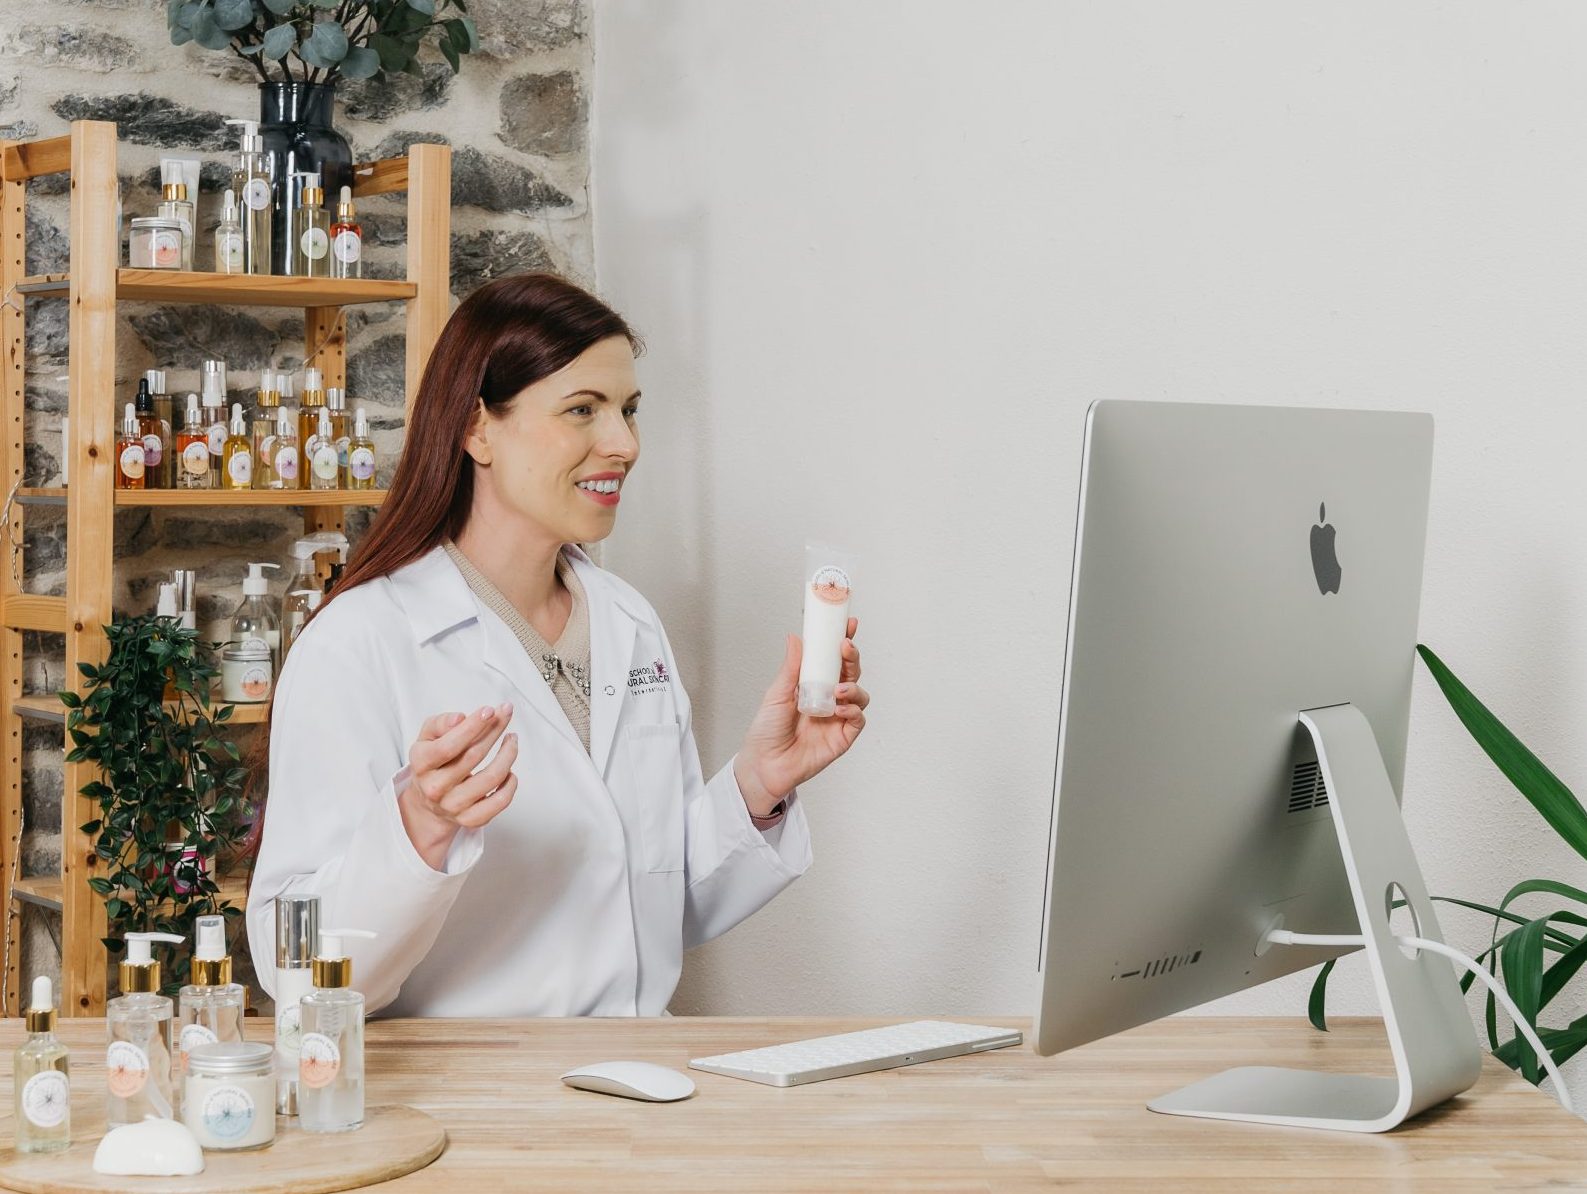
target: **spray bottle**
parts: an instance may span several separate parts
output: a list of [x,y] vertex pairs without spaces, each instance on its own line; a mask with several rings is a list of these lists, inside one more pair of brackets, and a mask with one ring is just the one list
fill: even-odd
[[245,988],[232,981],[232,962],[226,951],[224,916],[211,915],[197,918],[191,983],[180,990],[178,1006],[178,1032],[179,1070],[186,1075],[188,1052],[202,1044],[241,1041],[245,999]]
[[364,1118],[364,1037],[365,997],[351,988],[352,965],[343,945],[345,937],[376,938],[375,932],[327,929],[320,934],[320,949],[312,961],[313,991],[301,1000],[301,1039],[299,1051],[299,1112],[301,1129],[310,1132],[343,1132],[361,1128]]
[[171,933],[126,933],[125,940],[126,955],[119,968],[122,995],[106,1004],[106,1017],[109,1042],[107,1052],[107,1124],[112,1127],[140,1122],[148,1116],[168,1119],[175,1118],[172,1077],[172,999],[160,994],[160,964],[151,956],[151,942],[160,941],[181,945],[183,938]]

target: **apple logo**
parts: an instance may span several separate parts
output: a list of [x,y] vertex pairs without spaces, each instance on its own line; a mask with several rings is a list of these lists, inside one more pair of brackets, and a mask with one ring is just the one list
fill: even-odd
[[1342,570],[1335,551],[1335,528],[1326,522],[1326,507],[1324,502],[1319,508],[1319,525],[1312,526],[1310,534],[1310,548],[1313,567],[1320,594],[1339,593]]

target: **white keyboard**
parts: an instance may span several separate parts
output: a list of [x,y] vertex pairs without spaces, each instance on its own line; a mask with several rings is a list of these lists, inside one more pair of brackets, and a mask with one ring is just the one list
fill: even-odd
[[691,1060],[690,1067],[703,1071],[783,1087],[853,1075],[1020,1044],[1023,1036],[1015,1030],[937,1021],[919,1021]]

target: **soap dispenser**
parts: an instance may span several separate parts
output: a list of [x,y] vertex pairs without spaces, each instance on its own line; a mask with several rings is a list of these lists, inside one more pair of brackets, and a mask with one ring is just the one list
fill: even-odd
[[249,563],[248,574],[243,583],[244,598],[233,615],[229,638],[230,643],[240,644],[250,639],[262,640],[271,650],[273,660],[277,658],[280,644],[279,621],[275,605],[269,595],[269,583],[263,572],[265,568],[278,569],[279,565],[272,563]]
[[240,126],[240,151],[232,175],[231,186],[241,205],[240,218],[243,246],[243,273],[272,274],[272,231],[273,189],[264,151],[264,144],[256,121],[232,119],[223,123]]
[[314,990],[302,998],[300,1005],[301,1040],[299,1046],[298,1096],[300,1125],[305,1132],[346,1132],[361,1127],[364,1119],[364,996],[350,987],[352,967],[342,942],[346,937],[376,938],[375,932],[327,929],[320,933],[320,948],[312,963]]
[[64,1151],[70,1144],[69,1052],[54,1034],[56,1014],[50,977],[41,975],[34,979],[31,1003],[24,1016],[28,1039],[14,1054],[14,1106],[15,1148],[18,1153],[42,1153]]
[[172,1076],[172,1047],[173,1001],[160,993],[160,964],[151,957],[151,942],[160,941],[181,945],[183,937],[169,933],[135,932],[124,935],[126,955],[119,968],[121,995],[106,1004],[108,1039],[106,1120],[110,1128],[143,1121],[147,1117],[175,1119]]
[[241,1041],[245,999],[245,988],[232,981],[232,962],[226,951],[224,916],[209,915],[197,918],[194,955],[191,966],[191,983],[180,990],[178,1002],[178,1032],[179,1070],[185,1076],[189,1051],[203,1044]]

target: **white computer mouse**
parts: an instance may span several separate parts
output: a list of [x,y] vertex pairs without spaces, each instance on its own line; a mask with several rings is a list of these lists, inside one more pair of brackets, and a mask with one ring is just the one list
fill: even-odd
[[682,1100],[693,1094],[696,1088],[694,1082],[684,1074],[661,1065],[639,1061],[611,1061],[579,1067],[562,1075],[563,1083],[573,1088],[646,1101],[662,1102]]

